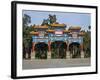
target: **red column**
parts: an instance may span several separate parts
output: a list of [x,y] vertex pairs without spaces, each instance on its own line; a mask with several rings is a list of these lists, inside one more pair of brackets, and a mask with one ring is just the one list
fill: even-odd
[[80,44],[81,51],[83,51],[83,44]]
[[81,58],[84,58],[85,55],[83,49],[83,44],[81,44]]
[[34,42],[32,42],[32,53],[34,50]]
[[49,40],[48,44],[48,48],[50,52],[51,50],[51,46],[50,48],[51,42]]

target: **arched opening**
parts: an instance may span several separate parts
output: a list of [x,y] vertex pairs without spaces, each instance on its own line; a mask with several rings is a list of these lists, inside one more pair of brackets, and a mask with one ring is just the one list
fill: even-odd
[[81,53],[80,44],[76,42],[72,42],[69,46],[69,49],[71,58],[80,58],[81,57]]
[[66,58],[67,45],[64,41],[54,41],[56,42],[52,42],[51,45],[51,58],[55,59],[59,58],[57,59],[62,59]]
[[47,59],[47,57],[48,45],[47,44],[43,42],[40,42],[36,44],[35,47],[35,58],[38,59]]

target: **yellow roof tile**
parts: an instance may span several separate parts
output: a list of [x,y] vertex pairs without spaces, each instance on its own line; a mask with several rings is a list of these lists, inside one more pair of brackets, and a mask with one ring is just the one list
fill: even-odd
[[63,32],[69,33],[71,31],[67,30],[63,30]]
[[34,28],[41,28],[44,29],[49,27],[45,25],[43,26],[37,25],[39,26],[34,26]]
[[50,24],[50,26],[55,27],[65,27],[66,25],[65,24],[61,24],[53,23],[54,24]]
[[69,30],[80,30],[82,28],[78,26],[75,27],[70,27]]
[[47,32],[54,32],[56,30],[47,30]]

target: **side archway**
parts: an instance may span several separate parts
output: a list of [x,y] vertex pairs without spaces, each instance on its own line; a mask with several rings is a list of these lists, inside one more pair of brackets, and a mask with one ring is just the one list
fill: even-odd
[[69,49],[71,58],[80,58],[81,56],[81,48],[79,43],[77,42],[73,42],[69,44]]

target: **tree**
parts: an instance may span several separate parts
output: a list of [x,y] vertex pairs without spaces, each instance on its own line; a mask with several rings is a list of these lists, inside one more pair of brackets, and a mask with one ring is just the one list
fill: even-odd
[[44,25],[48,25],[49,24],[48,19],[44,19],[41,25],[43,26]]
[[86,31],[88,32],[85,32],[85,34],[83,38],[83,44],[85,53],[85,57],[90,57],[91,56],[90,52],[91,54],[91,41],[90,32]]
[[51,15],[50,13],[49,16],[47,19],[43,19],[43,21],[41,25],[43,25],[41,26],[45,25],[49,26],[51,24],[56,23],[57,17],[56,19],[56,15]]
[[88,26],[89,32],[91,30],[91,26]]
[[31,44],[32,40],[30,39],[32,39],[30,34],[28,33],[30,33],[30,29],[32,26],[29,27],[28,24],[31,23],[31,17],[29,15],[25,14],[23,16],[23,55],[24,57],[22,58],[26,58],[26,53],[28,53],[28,58],[30,58],[31,51],[32,43]]
[[50,24],[51,24],[55,23],[57,19],[56,20],[56,15],[53,15],[49,14],[49,18]]
[[28,26],[29,23],[31,23],[31,17],[29,15],[25,14],[24,13],[23,20],[23,25],[24,27]]

